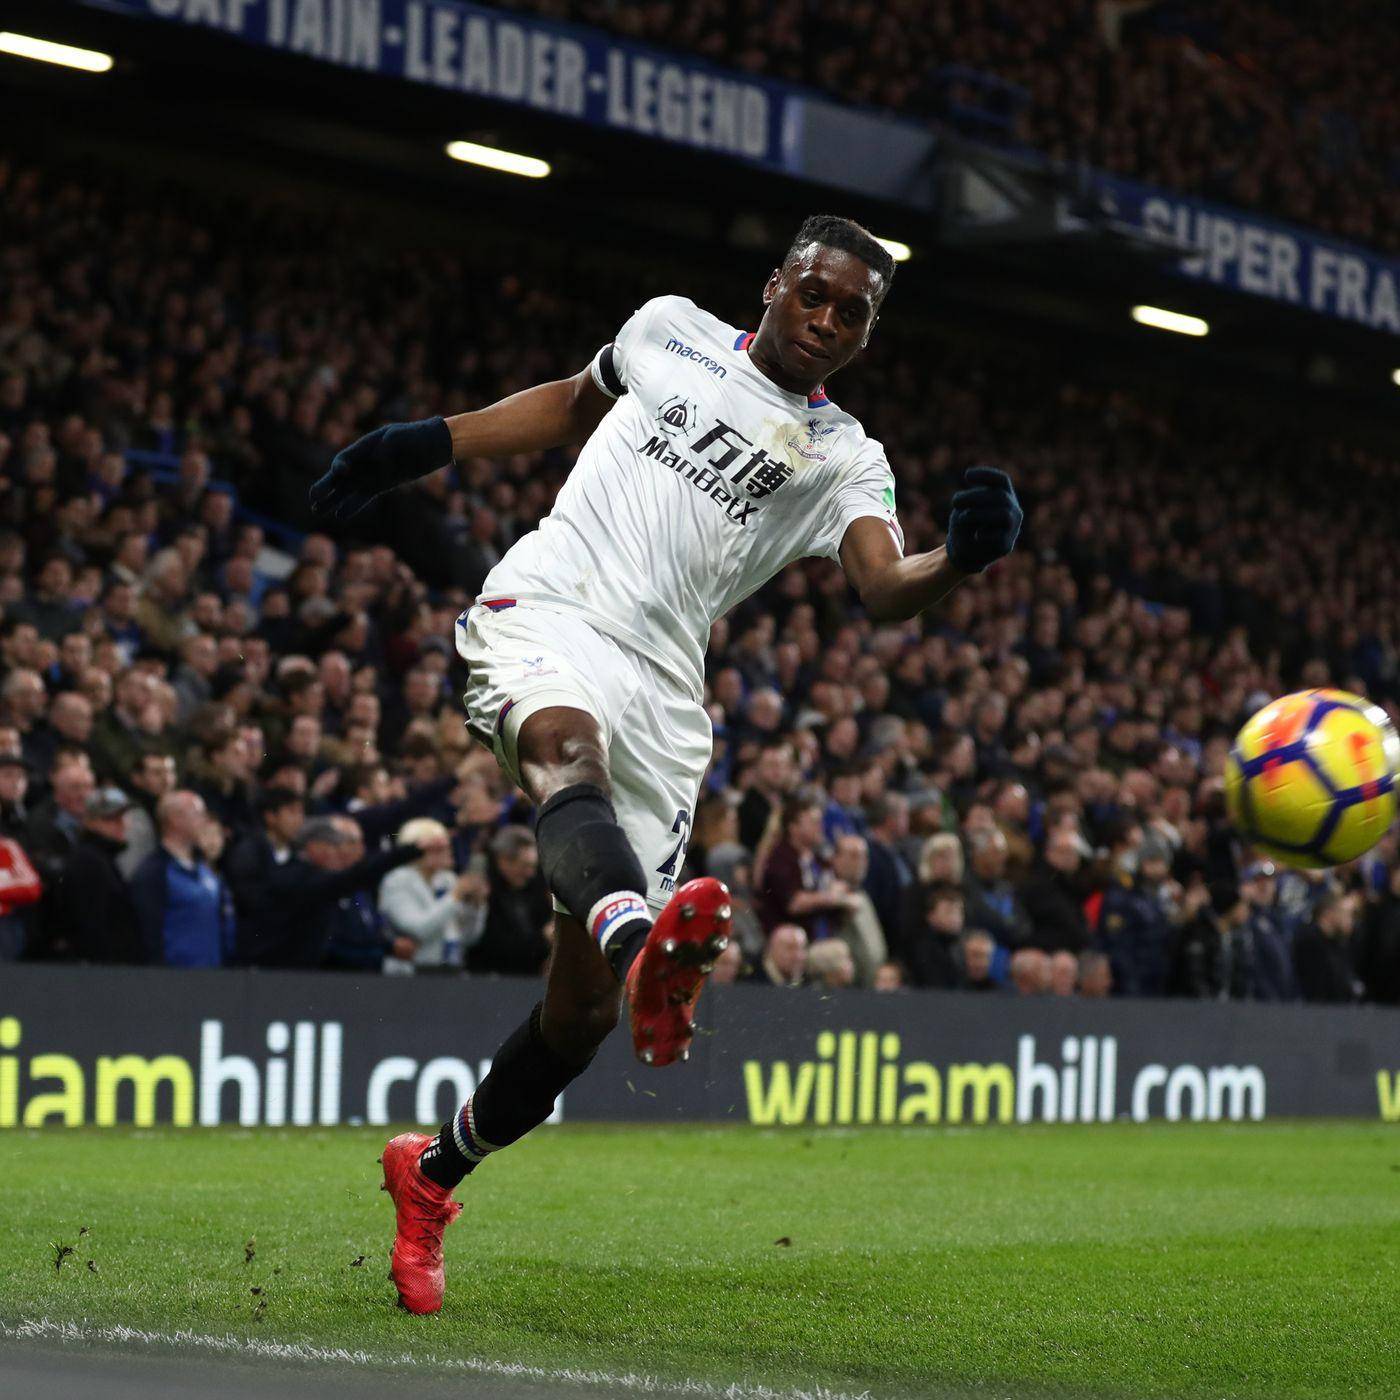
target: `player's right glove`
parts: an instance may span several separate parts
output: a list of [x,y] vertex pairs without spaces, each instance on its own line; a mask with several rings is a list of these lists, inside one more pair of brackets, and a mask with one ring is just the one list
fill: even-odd
[[452,435],[442,416],[412,422],[388,424],[369,433],[336,454],[328,471],[310,487],[309,502],[313,515],[330,516],[339,521],[350,521],[385,492],[434,472],[453,461]]
[[990,466],[974,466],[964,474],[964,487],[952,497],[945,547],[948,559],[961,574],[978,573],[1013,550],[1023,519],[1023,512],[1010,479],[1005,472]]

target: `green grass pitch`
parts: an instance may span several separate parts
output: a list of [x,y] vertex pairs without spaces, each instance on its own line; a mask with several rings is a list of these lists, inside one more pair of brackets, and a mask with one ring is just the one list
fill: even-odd
[[1400,1136],[1393,1127],[1324,1123],[836,1130],[547,1128],[489,1162],[460,1191],[467,1211],[447,1235],[448,1299],[440,1318],[413,1318],[396,1309],[386,1275],[392,1213],[375,1165],[383,1130],[15,1131],[0,1137],[0,1322],[59,1321],[356,1348],[376,1357],[471,1358],[701,1382],[886,1395],[1267,1397],[1400,1395]]

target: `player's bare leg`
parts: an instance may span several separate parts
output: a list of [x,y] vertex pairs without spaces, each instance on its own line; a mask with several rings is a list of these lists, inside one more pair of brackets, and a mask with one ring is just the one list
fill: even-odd
[[540,1027],[544,1039],[563,1059],[584,1067],[620,1020],[622,989],[614,972],[578,918],[556,911],[554,945],[547,974],[545,992],[540,1009]]
[[645,898],[646,876],[612,810],[605,748],[596,721],[583,710],[553,706],[528,717],[519,731],[518,754],[522,783],[539,810],[536,831],[542,869],[558,901],[588,917],[558,913],[544,999],[502,1045],[477,1090],[435,1137],[406,1133],[392,1140],[384,1154],[385,1186],[394,1198],[399,1221],[391,1272],[403,1305],[413,1312],[437,1312],[443,1297],[442,1233],[459,1209],[450,1191],[487,1156],[519,1139],[548,1117],[560,1092],[582,1072],[619,1021],[623,982],[632,993],[634,1042],[645,1062],[664,1065],[688,1053],[692,1010],[714,958],[728,940],[728,894],[716,880],[694,880],[677,892],[653,927]]
[[[587,920],[558,918],[556,944],[541,1020],[543,1038],[557,1050],[586,1064],[617,1021],[619,982],[629,990],[634,1048],[645,1063],[663,1066],[688,1055],[694,1005],[715,958],[727,943],[730,913],[727,892],[716,880],[695,880],[678,891],[652,927],[645,901],[646,877],[612,811],[606,755],[596,721],[581,711],[561,707],[539,711],[522,725],[519,752],[522,782],[540,808],[541,865],[558,899],[576,911],[588,908]],[[546,850],[546,840],[559,843],[557,851]]]

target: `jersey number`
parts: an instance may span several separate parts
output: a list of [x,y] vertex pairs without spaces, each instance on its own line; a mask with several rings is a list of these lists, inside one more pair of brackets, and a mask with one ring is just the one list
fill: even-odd
[[679,836],[678,842],[664,863],[657,867],[658,873],[673,879],[688,842],[691,830],[691,816],[687,810],[681,809],[677,813],[671,832]]

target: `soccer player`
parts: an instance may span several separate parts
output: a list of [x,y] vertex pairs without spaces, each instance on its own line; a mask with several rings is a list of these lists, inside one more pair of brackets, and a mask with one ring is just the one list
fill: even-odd
[[347,521],[385,491],[457,461],[581,444],[581,452],[549,515],[506,553],[456,627],[456,644],[469,669],[466,723],[537,806],[538,855],[557,907],[555,946],[542,1002],[502,1046],[476,1092],[435,1136],[399,1134],[381,1158],[398,1219],[391,1274],[409,1311],[437,1312],[444,1294],[442,1232],[461,1210],[451,1190],[483,1160],[539,1125],[617,1023],[625,985],[634,1047],[645,1064],[666,1065],[688,1053],[694,1002],[730,931],[726,889],[708,878],[675,889],[713,736],[703,701],[703,656],[711,624],[799,557],[836,558],[872,619],[908,619],[1013,548],[1023,516],[1009,477],[992,467],[973,467],[953,499],[945,547],[905,558],[891,470],[882,446],[827,397],[824,384],[865,348],[896,270],[888,252],[859,225],[839,217],[809,217],[763,289],[764,314],[755,333],[730,325],[679,295],[647,301],[577,376],[525,390],[479,411],[381,427],[340,452],[310,493],[314,511]]

